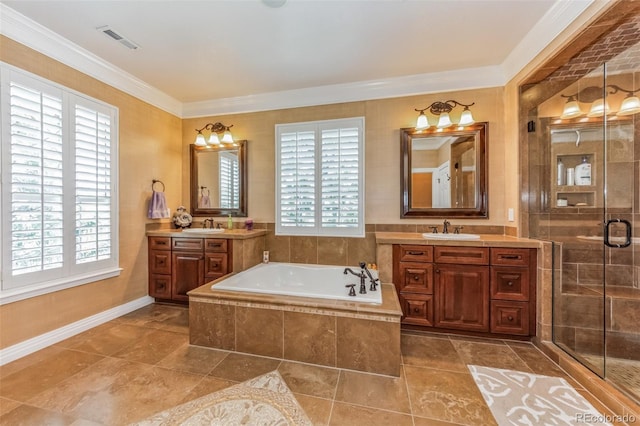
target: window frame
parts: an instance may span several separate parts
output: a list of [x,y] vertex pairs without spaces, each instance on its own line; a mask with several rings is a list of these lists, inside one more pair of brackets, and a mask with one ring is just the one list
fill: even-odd
[[[0,61],[0,84],[2,91],[0,98],[2,113],[0,120],[0,163],[2,167],[0,186],[0,254],[0,305],[9,303],[85,284],[117,276],[123,270],[119,266],[119,187],[118,180],[119,108]],[[11,228],[12,220],[10,210],[12,204],[11,195],[12,177],[11,154],[11,82],[15,82],[28,88],[54,94],[61,99],[63,194],[63,263],[61,267],[16,275],[12,275],[11,258]],[[76,262],[76,195],[75,191],[77,178],[75,165],[76,153],[76,106],[87,108],[97,113],[109,116],[109,225],[110,255],[107,259],[88,262]]]
[[[275,125],[275,163],[276,167],[275,192],[275,234],[285,236],[305,236],[346,237],[361,238],[365,236],[365,117],[350,117],[350,118],[279,124]],[[357,226],[353,227],[337,226],[327,226],[322,224],[322,131],[337,130],[357,127],[358,131],[358,203]],[[314,163],[315,167],[314,174],[314,226],[283,226],[281,222],[281,180],[282,176],[281,171],[282,167],[281,158],[282,153],[281,138],[282,134],[296,132],[309,132],[314,131]]]

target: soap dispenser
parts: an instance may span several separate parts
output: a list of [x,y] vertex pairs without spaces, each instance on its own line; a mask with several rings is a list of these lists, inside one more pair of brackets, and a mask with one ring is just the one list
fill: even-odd
[[591,185],[591,165],[588,161],[587,157],[584,156],[581,163],[575,167],[575,181],[576,185]]
[[233,229],[233,225],[232,216],[230,213],[228,216],[227,226],[229,230],[231,230]]

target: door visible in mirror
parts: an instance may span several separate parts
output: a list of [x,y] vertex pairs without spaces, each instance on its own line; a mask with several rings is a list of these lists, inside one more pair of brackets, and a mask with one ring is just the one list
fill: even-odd
[[486,142],[487,123],[479,123],[462,128],[429,130],[401,129],[402,173],[401,183],[402,189],[402,217],[472,217],[487,218],[486,161]]
[[193,216],[225,216],[230,214],[234,216],[247,216],[246,199],[246,141],[237,141],[237,146],[233,146],[216,148],[191,146],[191,208]]

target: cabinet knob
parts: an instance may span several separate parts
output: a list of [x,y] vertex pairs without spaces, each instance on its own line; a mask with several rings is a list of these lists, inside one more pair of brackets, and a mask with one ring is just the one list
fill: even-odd
[[419,313],[420,311],[420,309],[416,307],[415,309],[414,307],[414,313]]
[[416,281],[420,280],[419,279],[419,276],[416,275],[412,278]]
[[509,286],[513,286],[513,282],[511,281],[510,281],[506,284]]
[[506,318],[510,321],[513,321],[514,319],[514,317],[510,315]]
[[435,270],[436,273],[440,273],[440,270],[438,269]]

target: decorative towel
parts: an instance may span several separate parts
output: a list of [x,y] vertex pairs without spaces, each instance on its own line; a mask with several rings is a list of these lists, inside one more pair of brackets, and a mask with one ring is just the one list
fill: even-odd
[[164,192],[156,192],[154,189],[151,199],[149,203],[148,214],[148,218],[152,219],[169,218],[170,216],[169,208],[168,210]]
[[211,193],[207,190],[205,194],[205,190],[201,190],[201,196],[199,202],[199,208],[211,208],[211,203],[209,194]]

